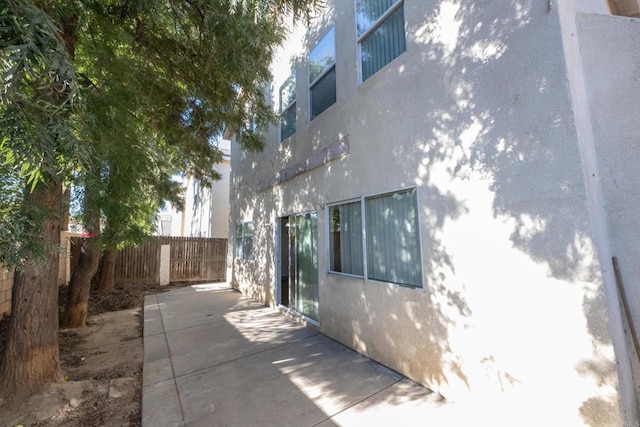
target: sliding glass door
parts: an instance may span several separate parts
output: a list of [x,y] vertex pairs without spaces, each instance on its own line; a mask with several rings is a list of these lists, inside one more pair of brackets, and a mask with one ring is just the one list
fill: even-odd
[[287,243],[287,248],[282,245],[281,256],[281,303],[298,313],[313,320],[318,321],[318,303],[319,299],[318,282],[317,239],[317,213],[291,216],[281,221],[282,243]]

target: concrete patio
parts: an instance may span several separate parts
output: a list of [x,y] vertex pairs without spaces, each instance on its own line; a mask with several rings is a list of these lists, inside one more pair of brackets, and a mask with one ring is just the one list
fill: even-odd
[[451,404],[444,402],[438,395],[315,331],[287,318],[271,308],[263,306],[222,284],[210,284],[186,287],[146,297],[144,311],[144,355],[142,421],[143,426],[308,426],[405,424],[414,425],[455,425],[456,417]]

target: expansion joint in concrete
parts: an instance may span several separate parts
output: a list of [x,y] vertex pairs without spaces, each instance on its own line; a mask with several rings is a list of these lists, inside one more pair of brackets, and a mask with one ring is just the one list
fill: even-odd
[[177,383],[173,359],[170,348],[168,343],[167,334],[164,323],[163,315],[158,303],[158,310],[162,327],[163,332],[162,333],[164,337],[165,343],[167,347],[167,351],[171,368],[172,374],[173,383],[175,388],[179,406],[180,410],[180,418],[184,426],[184,412],[183,403]]
[[312,426],[316,427],[321,424],[332,419],[342,413],[358,405],[387,390],[397,384],[403,380],[402,376],[394,382],[369,395],[331,415],[317,423]]

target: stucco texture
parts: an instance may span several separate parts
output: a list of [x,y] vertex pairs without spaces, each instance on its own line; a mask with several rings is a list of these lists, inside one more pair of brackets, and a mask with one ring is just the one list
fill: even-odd
[[[298,129],[292,137],[279,145],[276,127],[268,133],[269,145],[261,155],[232,150],[231,222],[255,221],[254,260],[233,260],[232,282],[247,293],[273,306],[277,301],[276,231],[278,218],[297,213],[318,211],[320,331],[466,406],[470,421],[483,425],[620,425],[615,359],[610,341],[600,273],[587,210],[581,162],[569,92],[558,15],[544,2],[466,2],[404,1],[408,50],[365,82],[359,84],[353,2],[330,2],[326,12],[298,42],[299,55],[283,50],[275,67],[274,95],[293,67],[297,76]],[[327,204],[410,187],[417,187],[424,286],[416,289],[327,273]],[[305,54],[335,20],[337,103],[309,123]],[[320,149],[347,136],[350,154],[259,193],[257,185]]]
[[[580,15],[578,22],[585,66],[585,75],[591,101],[589,105],[593,123],[593,129],[602,180],[603,192],[611,238],[612,254],[618,258],[625,291],[636,330],[640,332],[640,244],[637,233],[640,210],[640,153],[637,146],[640,139],[640,110],[637,103],[640,98],[640,52],[637,48],[640,37],[640,19],[595,15]],[[640,397],[640,364],[634,349],[630,349],[636,381],[636,392]],[[628,346],[632,348],[631,339]]]

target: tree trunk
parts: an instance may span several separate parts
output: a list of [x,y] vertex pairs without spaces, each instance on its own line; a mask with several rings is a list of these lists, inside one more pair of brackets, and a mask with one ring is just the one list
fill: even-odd
[[24,398],[36,392],[46,383],[63,381],[60,366],[58,338],[58,278],[60,231],[60,216],[62,192],[61,183],[51,180],[38,185],[35,190],[26,195],[25,204],[28,208],[43,207],[48,210],[42,221],[43,225],[41,236],[45,245],[45,255],[41,263],[32,256],[20,272],[16,272],[12,294],[12,309],[7,334],[4,357],[0,366],[0,396],[7,400]]
[[100,247],[99,240],[96,236],[99,229],[99,216],[94,212],[86,216],[87,224],[85,224],[89,233],[89,237],[83,238],[79,253],[78,262],[69,283],[68,292],[63,319],[62,326],[66,328],[78,328],[85,327],[88,309],[91,281],[95,274],[98,268],[100,256]]
[[100,251],[96,237],[82,238],[82,245],[79,252],[79,261],[70,280],[68,290],[63,319],[62,326],[66,328],[78,328],[85,327],[88,309],[91,281],[97,270],[100,256]]
[[103,253],[98,288],[97,288],[99,292],[109,292],[113,290],[115,286],[115,273],[117,250],[116,248],[107,247]]

